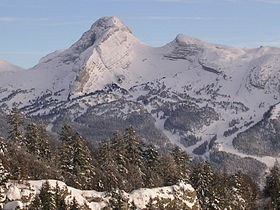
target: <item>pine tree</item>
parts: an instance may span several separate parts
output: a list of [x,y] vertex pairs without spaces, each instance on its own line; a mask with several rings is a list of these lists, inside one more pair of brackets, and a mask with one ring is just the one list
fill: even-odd
[[230,190],[228,198],[231,201],[229,202],[232,207],[232,208],[239,209],[254,209],[255,207],[255,202],[257,198],[259,190],[256,183],[247,175],[244,174],[239,171],[239,172],[235,174],[230,176],[227,180],[227,182],[229,186],[229,190]]
[[119,169],[119,165],[117,163],[114,158],[115,151],[113,147],[112,143],[109,139],[100,143],[98,153],[98,161],[103,175],[102,180],[103,180],[100,187],[104,190],[111,190],[121,186],[119,183],[121,183],[123,179],[123,177],[121,177]]
[[95,173],[95,166],[94,168],[92,157],[90,152],[86,144],[86,139],[77,132],[75,135],[75,140],[73,144],[74,154],[73,165],[74,163],[75,169],[75,173],[79,179],[80,184],[83,189],[88,188],[90,188],[94,179]]
[[167,186],[177,184],[179,180],[178,177],[179,179],[178,173],[179,173],[177,165],[173,157],[169,152],[164,152],[166,153],[163,153],[160,159],[159,169],[161,176],[162,177],[164,181],[164,185]]
[[10,176],[9,172],[4,168],[1,158],[0,161],[0,185],[4,185],[8,180]]
[[125,133],[123,137],[125,151],[124,154],[126,161],[127,159],[126,167],[127,171],[126,176],[126,180],[129,182],[126,186],[125,190],[130,191],[144,186],[144,174],[143,153],[143,149],[144,145],[142,141],[135,131],[132,127],[128,127],[130,128],[127,128]]
[[189,176],[191,172],[190,167],[190,159],[188,154],[180,149],[179,147],[175,147],[172,151],[171,153],[178,167],[178,178],[183,181],[187,181],[189,180]]
[[154,145],[149,145],[147,146],[146,146],[143,152],[143,156],[142,154],[145,163],[145,167],[150,169],[154,168],[158,165],[159,161],[159,154]]
[[[110,146],[113,151],[114,156],[113,158],[120,167],[124,167],[128,161],[127,157],[126,156],[126,143],[124,137],[120,132],[116,131],[114,134],[113,138],[109,140],[110,142]],[[124,168],[119,168],[119,171],[122,171],[123,169]]]
[[154,200],[155,201],[154,199],[150,198],[148,203],[146,204],[146,208],[143,210],[156,210],[155,204]]
[[4,167],[2,163],[2,159],[0,159],[0,202],[3,202],[5,200],[6,196],[6,187],[5,185],[10,177],[10,173],[8,173],[8,172]]
[[118,189],[115,189],[111,191],[109,195],[110,195],[109,203],[109,207],[113,210],[128,210],[129,208],[128,199],[124,197],[123,192],[124,194],[124,192]]
[[235,198],[236,194],[234,190],[235,190],[231,185],[230,181],[229,183],[229,178],[226,170],[225,170],[221,173],[216,173],[211,187],[212,193],[212,198],[215,198],[216,200],[214,207],[217,209],[239,209],[235,202]]
[[271,209],[280,209],[280,168],[275,165],[270,171],[270,173],[266,178],[266,183],[265,187],[264,192],[266,196],[271,198],[271,200],[269,204],[268,204]]
[[[131,141],[130,143],[130,135],[123,135],[118,132],[116,132],[113,138],[109,140],[109,144],[111,148],[112,159],[110,164],[116,165],[114,166],[115,170],[112,170],[112,166],[108,167],[109,165],[107,164],[106,168],[111,172],[113,176],[117,178],[117,182],[118,184],[116,186],[123,190],[130,191],[136,188],[138,188],[142,186],[142,182],[141,171],[138,164],[135,164],[136,160],[135,162],[132,156],[131,158],[131,153],[130,146],[134,145],[136,144]],[[132,135],[135,135],[133,130],[130,131],[133,133]]]
[[24,140],[23,138],[23,143],[25,146],[28,152],[33,154],[39,159],[45,160],[49,160],[50,158],[50,146],[47,132],[43,124],[38,125],[34,123],[31,123],[26,126]]
[[22,142],[23,136],[22,128],[24,120],[22,114],[18,108],[13,108],[8,116],[7,123],[8,121],[9,127],[9,139],[20,146]]
[[74,165],[73,167],[74,150],[72,146],[72,145],[74,141],[74,137],[75,133],[71,126],[67,125],[65,125],[62,129],[60,136],[61,143],[61,147],[59,153],[60,167],[62,170],[64,175],[68,176],[68,172],[71,175],[73,171]]
[[159,154],[154,145],[148,145],[144,148],[143,153],[143,158],[145,170],[144,172],[145,174],[145,187],[158,187],[162,185],[163,183],[163,181],[160,175],[158,168],[160,162],[159,161]]
[[37,210],[41,209],[39,210],[43,209],[43,207],[41,201],[41,200],[38,194],[37,194],[32,201],[28,207],[29,210]]
[[142,145],[143,143],[137,135],[135,131],[132,127],[128,127],[123,137],[124,138],[125,146],[126,157],[127,157],[129,162],[132,164],[139,166],[141,165],[141,155],[143,151],[142,150]]
[[24,144],[29,152],[34,153],[32,154],[37,154],[39,149],[38,146],[38,144],[39,138],[37,125],[35,123],[32,123],[28,124],[25,130]]
[[68,207],[66,203],[65,204],[65,199],[69,194],[69,193],[66,187],[64,188],[60,188],[58,184],[58,182],[57,182],[55,187],[53,196],[54,196],[55,205],[58,210],[67,210]]
[[60,168],[62,169],[62,173],[68,184],[83,189],[90,188],[93,184],[95,173],[95,169],[92,158],[91,154],[86,144],[86,140],[79,133],[74,131],[71,126],[67,125],[62,128],[61,136],[62,144],[60,151]]
[[129,206],[129,209],[132,210],[137,210],[137,207],[134,201],[133,200]]
[[48,181],[44,183],[43,183],[39,194],[36,195],[29,206],[28,209],[33,210],[68,210],[69,206],[65,203],[65,199],[69,194],[67,188],[60,188],[57,182],[55,188],[51,188],[51,187]]
[[8,150],[7,151],[7,146],[6,142],[4,138],[0,136],[0,155],[4,155]]
[[220,199],[217,197],[215,188],[213,187],[215,182],[217,179],[217,177],[209,163],[199,163],[198,165],[194,167],[193,171],[190,178],[192,185],[195,189],[197,193],[202,209],[219,209],[218,204]]
[[49,160],[51,157],[50,139],[49,135],[47,131],[46,125],[42,123],[40,124],[39,125],[39,136],[41,137],[40,146],[41,150],[40,151],[40,156],[44,158]]
[[49,182],[47,180],[44,184],[43,182],[39,195],[40,201],[41,199],[42,210],[56,210],[55,200],[54,199],[54,195],[50,186]]
[[70,206],[69,210],[79,210],[80,208],[80,207],[76,199],[77,198],[74,198],[71,203]]

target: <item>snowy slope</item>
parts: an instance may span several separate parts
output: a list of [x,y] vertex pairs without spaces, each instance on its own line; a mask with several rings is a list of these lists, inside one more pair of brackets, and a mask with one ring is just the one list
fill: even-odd
[[[125,125],[131,124],[132,116],[149,116],[150,123],[172,142],[180,146],[190,152],[202,145],[209,145],[206,150],[198,153],[207,158],[211,140],[216,135],[215,145],[220,149],[244,157],[249,155],[234,148],[232,141],[238,134],[245,131],[263,119],[263,114],[269,110],[271,106],[280,102],[280,58],[280,48],[263,47],[254,49],[241,49],[215,44],[207,43],[197,39],[180,34],[171,42],[164,46],[156,48],[147,45],[136,38],[129,29],[117,17],[105,17],[96,21],[89,30],[83,34],[81,38],[68,49],[57,51],[41,59],[39,63],[31,69],[14,73],[0,72],[0,106],[6,111],[16,105],[29,116],[38,116],[48,120],[50,130],[59,127],[59,120],[64,119],[71,120],[76,123],[79,128],[88,128],[89,122],[92,124],[101,122],[111,123],[110,119],[118,118],[123,120]],[[269,165],[273,164],[274,158],[250,155]],[[139,127],[146,123],[139,122]],[[116,103],[120,109],[116,110]]]
[[15,65],[10,63],[7,61],[3,59],[0,59],[0,72],[13,71],[11,72],[18,71],[23,70],[23,69]]

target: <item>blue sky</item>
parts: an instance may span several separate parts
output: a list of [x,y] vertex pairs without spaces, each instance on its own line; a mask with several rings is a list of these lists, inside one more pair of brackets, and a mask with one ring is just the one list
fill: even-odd
[[117,16],[123,20],[131,29],[136,36],[143,41],[153,46],[161,46],[171,41],[180,33],[196,37],[209,42],[218,43],[240,47],[257,47],[261,45],[276,46],[280,47],[280,0],[0,0],[0,57],[20,66],[27,68],[31,67],[36,64],[41,57],[55,50],[68,48],[72,44],[99,18],[105,16]]

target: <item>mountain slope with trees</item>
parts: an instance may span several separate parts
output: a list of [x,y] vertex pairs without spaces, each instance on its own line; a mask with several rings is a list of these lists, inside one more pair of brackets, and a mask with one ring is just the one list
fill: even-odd
[[[97,209],[96,205],[104,209],[230,209],[256,209],[265,207],[269,209],[277,208],[280,197],[277,190],[278,182],[280,183],[279,169],[276,165],[267,177],[266,186],[263,194],[253,179],[241,172],[230,174],[225,170],[215,171],[209,163],[202,161],[192,161],[188,154],[177,147],[173,147],[163,150],[142,140],[132,127],[128,127],[124,133],[116,132],[113,138],[102,141],[97,147],[93,147],[86,139],[69,125],[65,125],[62,129],[59,136],[52,136],[41,123],[31,122],[24,117],[19,110],[14,109],[7,118],[9,126],[9,139],[1,138],[0,145],[1,151],[0,156],[1,206],[18,205],[30,209]],[[265,202],[260,207],[259,200],[266,198]]]

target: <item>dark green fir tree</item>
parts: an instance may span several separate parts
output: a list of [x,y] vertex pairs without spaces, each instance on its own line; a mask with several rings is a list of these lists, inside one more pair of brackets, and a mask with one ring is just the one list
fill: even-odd
[[93,160],[90,151],[87,146],[85,138],[75,131],[73,129],[71,126],[67,125],[62,128],[61,137],[62,145],[60,149],[60,166],[63,175],[66,180],[67,184],[69,184],[75,187],[82,189],[89,189],[92,187],[95,175],[95,168],[93,164]]
[[270,174],[266,177],[266,184],[264,190],[265,195],[268,197],[270,197],[270,201],[267,208],[270,209],[280,209],[280,168],[276,165],[270,170]]
[[21,146],[23,137],[23,128],[24,118],[21,112],[18,108],[13,108],[8,116],[7,123],[8,121],[9,127],[9,134],[8,138],[13,142],[19,146]]

